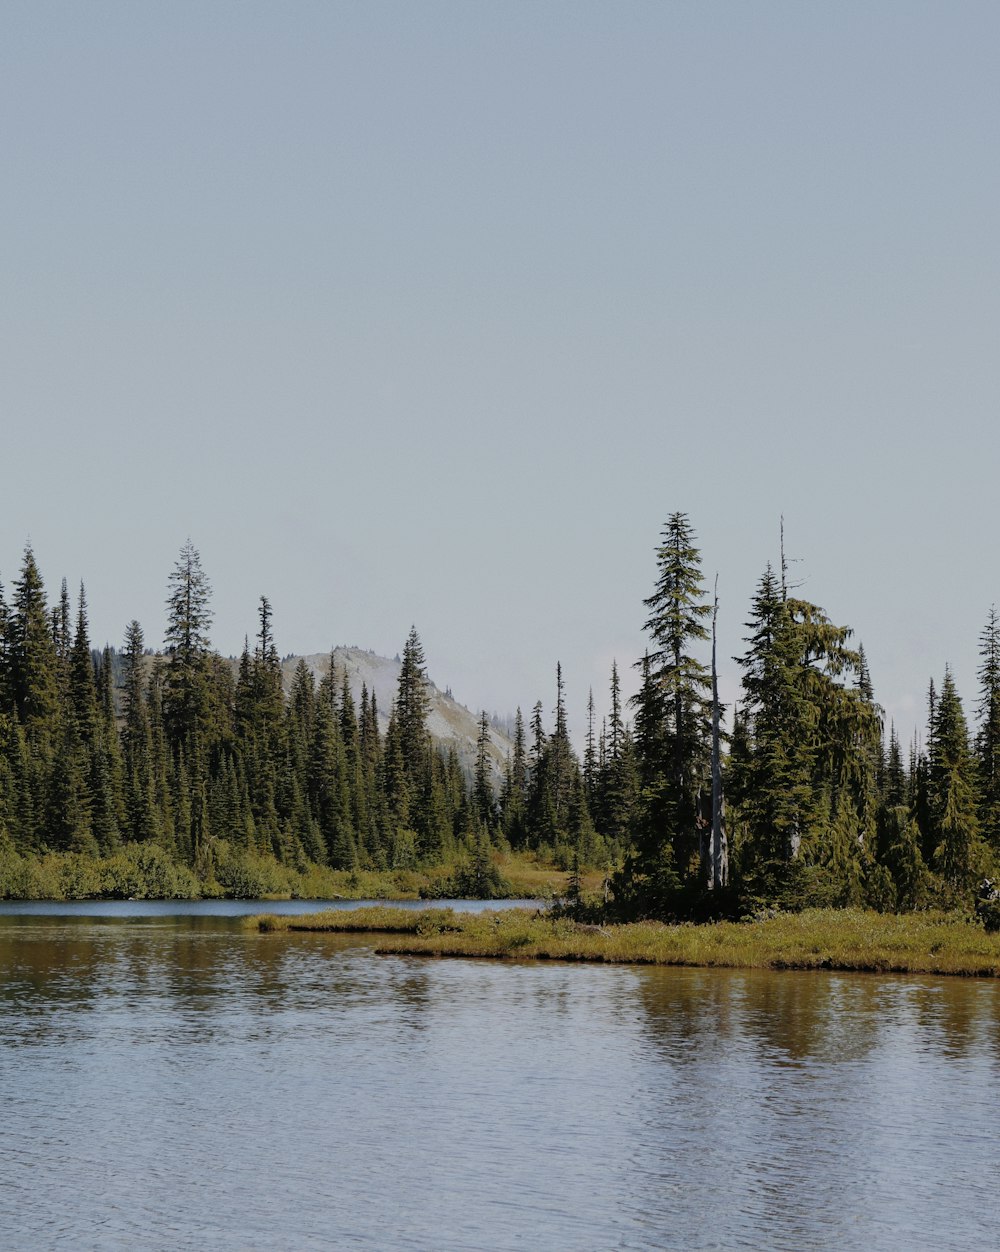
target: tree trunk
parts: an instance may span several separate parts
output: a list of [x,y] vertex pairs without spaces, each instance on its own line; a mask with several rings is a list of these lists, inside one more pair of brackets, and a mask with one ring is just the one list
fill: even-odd
[[724,888],[728,883],[728,848],[724,825],[724,798],[722,784],[720,742],[720,719],[716,655],[716,625],[718,608],[717,579],[713,611],[712,638],[712,821],[709,889]]

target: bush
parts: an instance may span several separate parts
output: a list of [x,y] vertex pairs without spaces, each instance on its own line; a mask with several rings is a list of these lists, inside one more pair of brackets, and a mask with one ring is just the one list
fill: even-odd
[[128,843],[102,863],[101,890],[103,894],[114,898],[133,899],[184,899],[197,898],[201,893],[197,879],[186,867],[176,864],[162,847],[153,843]]
[[0,851],[0,898],[31,900],[51,899],[58,900],[64,897],[56,860],[50,856],[43,860],[31,855],[20,857],[9,845]]
[[271,857],[231,847],[223,842],[215,846],[215,875],[227,896],[238,899],[253,899],[276,895],[289,895],[291,891],[290,873]]
[[452,875],[434,880],[420,888],[420,897],[427,899],[475,899],[488,900],[517,898],[517,892],[514,886],[491,860],[481,864],[475,861],[456,869]]
[[92,898],[103,894],[104,888],[101,862],[92,857],[78,853],[65,853],[57,858],[56,866],[61,888],[62,898],[69,900]]

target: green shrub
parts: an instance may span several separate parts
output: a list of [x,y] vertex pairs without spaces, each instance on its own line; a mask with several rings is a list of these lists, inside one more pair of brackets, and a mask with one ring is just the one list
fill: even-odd
[[[291,895],[290,873],[271,857],[233,847],[221,841],[214,849],[216,879],[224,889],[227,896],[238,899],[253,899],[276,895]],[[297,879],[299,875],[291,874]]]
[[31,900],[49,899],[59,900],[64,898],[57,860],[52,855],[42,859],[32,855],[21,857],[9,847],[0,851],[0,898]]
[[153,843],[128,843],[102,863],[101,890],[104,895],[115,898],[132,899],[182,899],[197,898],[201,893],[198,881],[186,867],[176,864],[162,847]]

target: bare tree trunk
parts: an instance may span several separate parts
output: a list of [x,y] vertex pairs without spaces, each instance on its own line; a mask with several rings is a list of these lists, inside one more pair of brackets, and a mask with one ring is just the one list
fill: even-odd
[[728,883],[728,848],[724,825],[724,798],[722,786],[720,743],[720,719],[716,655],[716,626],[718,609],[717,576],[713,609],[712,632],[712,800],[711,875],[708,885],[711,889],[724,888]]

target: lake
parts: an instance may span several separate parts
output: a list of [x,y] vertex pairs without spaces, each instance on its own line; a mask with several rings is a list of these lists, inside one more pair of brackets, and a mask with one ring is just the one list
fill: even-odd
[[1000,986],[992,981],[821,973],[693,970],[376,957],[371,936],[248,932],[237,913],[289,906],[207,903],[0,906],[0,1248],[423,1249],[994,1249],[1000,1241]]

